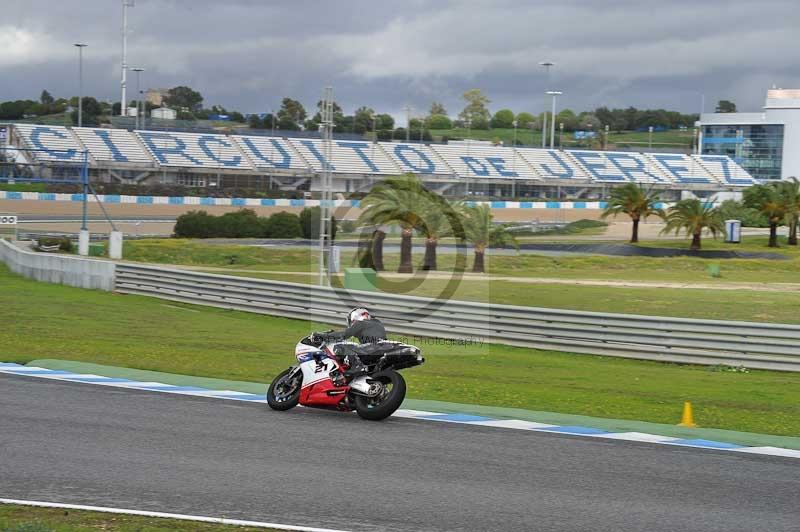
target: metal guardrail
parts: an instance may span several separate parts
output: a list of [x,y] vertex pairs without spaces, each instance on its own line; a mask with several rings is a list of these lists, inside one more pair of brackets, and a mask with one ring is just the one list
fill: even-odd
[[349,291],[302,284],[211,274],[141,265],[117,264],[115,287],[116,292],[151,296],[177,301],[313,321],[341,326],[345,312],[356,306],[367,306],[383,321],[390,332],[424,337],[463,341],[467,352],[472,341],[542,349],[671,362],[713,365],[719,364],[785,371],[800,371],[800,326],[587,312],[442,300],[380,293]]

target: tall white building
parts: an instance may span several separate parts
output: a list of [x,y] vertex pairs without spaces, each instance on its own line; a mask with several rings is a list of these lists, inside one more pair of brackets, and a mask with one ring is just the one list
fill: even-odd
[[702,154],[730,156],[755,178],[764,180],[794,177],[800,178],[800,89],[769,89],[767,93],[766,102],[761,112],[735,113],[703,113],[697,125],[700,127],[700,150]]

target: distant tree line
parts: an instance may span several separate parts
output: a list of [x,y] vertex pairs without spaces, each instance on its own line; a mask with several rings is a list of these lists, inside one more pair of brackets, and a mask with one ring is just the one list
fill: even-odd
[[[475,88],[462,93],[464,107],[453,119],[441,102],[433,101],[427,114],[418,113],[410,119],[408,127],[396,127],[393,117],[386,113],[379,113],[369,106],[360,106],[351,114],[346,114],[336,101],[333,106],[333,130],[337,133],[366,134],[381,140],[398,139],[431,140],[430,130],[449,130],[455,128],[479,130],[520,128],[525,129],[540,129],[544,119],[551,120],[550,113],[515,112],[507,107],[491,113],[489,109],[490,100],[480,89]],[[246,114],[220,105],[204,106],[204,97],[200,92],[186,86],[179,86],[169,89],[162,104],[177,111],[179,120],[211,119],[223,116],[232,122],[245,123],[255,129],[272,129],[286,131],[318,131],[322,122],[321,113],[322,101],[317,102],[313,114],[298,100],[288,97],[282,99],[278,110],[265,113]],[[576,112],[570,109],[564,109],[557,113],[555,120],[558,128],[563,124],[564,131],[598,130],[607,126],[613,131],[644,130],[650,127],[669,129],[692,126],[700,116],[661,109],[613,108],[599,107],[591,111]],[[38,100],[19,100],[0,103],[0,120],[15,120],[73,111],[70,117],[77,124],[77,98],[55,98],[45,89]],[[120,103],[103,102],[88,96],[83,99],[84,124],[101,123],[106,116],[120,113]],[[719,112],[736,112],[735,103],[721,99],[715,109]],[[146,103],[148,111],[153,106]],[[133,100],[129,105],[136,106]]]

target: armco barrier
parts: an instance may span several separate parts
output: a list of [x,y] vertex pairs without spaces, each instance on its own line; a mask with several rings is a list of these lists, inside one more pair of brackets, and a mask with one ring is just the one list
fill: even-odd
[[35,280],[84,288],[112,291],[114,287],[114,278],[115,266],[114,262],[87,259],[56,254],[37,253],[23,250],[12,244],[6,240],[0,239],[0,259],[15,273]]
[[[800,326],[599,313],[451,301],[369,292],[351,292],[317,286],[185,271],[144,265],[117,264],[115,291],[152,296],[177,301],[315,321],[341,326],[345,312],[355,306],[367,306],[376,313],[391,332],[428,337],[454,339],[472,339],[507,345],[631,358],[686,363],[739,365],[754,368],[800,372]],[[466,345],[465,354],[475,353],[475,347]]]

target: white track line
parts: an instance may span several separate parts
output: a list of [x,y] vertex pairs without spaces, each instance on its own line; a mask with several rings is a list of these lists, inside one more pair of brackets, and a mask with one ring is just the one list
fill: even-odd
[[349,532],[341,530],[290,525],[243,520],[213,517],[198,516],[138,510],[59,503],[0,498],[0,504],[10,504],[51,508],[58,508],[140,516],[195,521],[227,525],[244,526],[302,532]]

